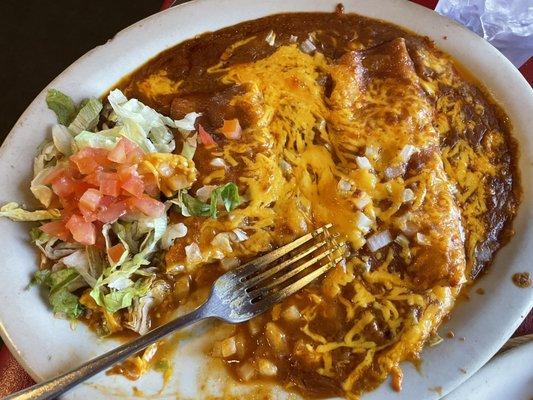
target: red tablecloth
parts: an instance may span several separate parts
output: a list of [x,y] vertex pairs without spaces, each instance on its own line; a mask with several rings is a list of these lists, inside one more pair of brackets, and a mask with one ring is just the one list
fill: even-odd
[[[16,361],[4,345],[0,350],[0,398],[8,394],[26,387],[33,383],[32,379]],[[533,333],[533,313],[530,313],[528,317],[515,333],[515,336],[518,336]],[[530,58],[528,61],[520,70],[527,79],[529,83],[533,85],[533,58]],[[436,6],[437,0],[413,0],[416,2],[432,9]],[[163,0],[162,9],[168,8],[173,0]]]

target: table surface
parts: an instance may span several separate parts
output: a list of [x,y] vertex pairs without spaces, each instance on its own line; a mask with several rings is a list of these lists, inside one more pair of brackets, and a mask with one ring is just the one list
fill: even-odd
[[[73,4],[72,0],[56,0],[44,3],[46,7],[36,7],[37,2],[28,2],[17,0],[0,0],[0,70],[2,78],[3,96],[0,96],[0,141],[1,143],[20,115],[39,92],[56,76],[79,57],[96,46],[104,43],[117,32],[135,22],[168,6],[172,0],[112,0],[77,1]],[[0,341],[0,397],[4,396],[29,385],[33,382]],[[533,57],[521,70],[531,85],[533,82]],[[530,312],[527,323],[521,325],[516,335],[532,333],[533,316]],[[414,0],[433,9],[437,0]]]

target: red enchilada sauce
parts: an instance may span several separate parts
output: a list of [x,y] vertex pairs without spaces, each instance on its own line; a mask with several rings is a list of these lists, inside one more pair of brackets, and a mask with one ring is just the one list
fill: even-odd
[[[340,5],[334,13],[303,13],[275,15],[243,23],[211,33],[204,34],[164,51],[121,82],[119,86],[128,97],[135,97],[164,114],[177,119],[192,111],[202,112],[199,122],[223,147],[226,139],[215,133],[223,121],[238,118],[244,130],[256,122],[256,110],[231,101],[248,88],[222,82],[223,71],[208,72],[215,64],[226,68],[267,58],[283,46],[297,44],[301,49],[307,39],[329,60],[338,60],[348,52],[373,49],[403,37],[412,64],[434,114],[434,127],[439,132],[440,146],[446,172],[457,189],[457,200],[466,230],[465,252],[468,278],[473,279],[491,263],[495,253],[512,235],[511,221],[516,211],[520,192],[516,167],[516,153],[507,117],[482,87],[448,57],[437,49],[431,40],[389,23],[343,12]],[[321,398],[369,390],[377,386],[384,377],[381,371],[372,367],[347,391],[342,383],[365,358],[365,353],[355,354],[348,347],[340,347],[332,352],[333,362],[328,372],[321,371],[323,360],[310,350],[313,342],[305,330],[316,333],[328,343],[342,341],[346,331],[343,325],[348,318],[345,305],[340,298],[322,298],[318,300],[320,311],[310,324],[292,321],[286,310],[304,310],[312,305],[310,296],[320,294],[320,283],[314,283],[308,290],[294,296],[281,307],[236,328],[237,351],[223,359],[236,380],[262,379],[278,383],[305,396]],[[155,324],[160,323],[174,310],[194,297],[202,297],[216,278],[225,271],[216,263],[176,275],[161,273],[161,277],[172,289],[172,295],[151,312]],[[384,319],[376,318],[361,333],[378,347],[376,355],[395,340]],[[200,145],[193,159],[201,177],[209,175],[215,169],[210,163],[212,152]],[[375,58],[367,57],[365,68],[380,70],[380,65],[387,65],[384,74],[395,74],[394,67],[401,71],[406,65],[387,64],[387,54],[377,51]],[[153,75],[164,76],[167,82],[179,83],[178,87],[154,94],[147,90],[146,81]],[[386,252],[371,252],[366,248],[360,252],[371,270],[383,262]],[[406,173],[416,172],[432,156],[421,151],[410,160]],[[495,170],[489,175],[471,159],[461,159],[463,152],[475,157],[483,154]],[[401,319],[411,314],[416,321],[421,311],[415,305],[399,309]],[[196,217],[195,221],[188,223],[190,238],[198,238],[202,217]],[[320,78],[326,95],[336,89],[331,76],[325,75]],[[224,180],[237,182],[242,171],[238,165],[227,173]],[[388,270],[405,273],[406,267],[394,256]],[[355,295],[353,287],[347,286],[342,291],[342,299],[351,299]],[[481,201],[485,207],[473,217],[469,210]],[[395,371],[395,390],[401,387],[401,370]],[[177,249],[167,257],[184,258],[183,249]],[[401,245],[393,243],[390,247],[394,255],[401,253]],[[263,151],[259,148],[250,148],[248,156]],[[273,46],[267,39],[272,33],[276,35]],[[177,213],[172,218],[179,222],[183,218]],[[413,351],[410,356],[415,359],[419,352]],[[202,185],[197,182],[193,192]]]

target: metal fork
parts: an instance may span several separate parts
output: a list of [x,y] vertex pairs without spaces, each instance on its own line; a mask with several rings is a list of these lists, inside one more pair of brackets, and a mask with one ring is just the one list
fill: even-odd
[[[295,293],[341,261],[344,244],[335,242],[336,236],[330,233],[331,224],[326,225],[248,263],[223,275],[215,281],[209,298],[199,307],[190,313],[175,319],[130,342],[87,362],[79,367],[58,377],[18,392],[5,398],[12,400],[30,400],[54,398],[94,375],[133,355],[175,331],[203,319],[214,318],[231,323],[239,323],[244,322],[266,311],[289,296]],[[317,268],[310,268],[323,261]]]

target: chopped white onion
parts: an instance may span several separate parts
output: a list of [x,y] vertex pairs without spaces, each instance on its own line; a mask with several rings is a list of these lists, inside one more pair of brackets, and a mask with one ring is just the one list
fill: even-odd
[[108,287],[117,290],[122,290],[133,285],[133,281],[125,276],[121,276],[117,278],[108,283]]
[[185,271],[185,266],[182,264],[174,264],[167,267],[165,272],[171,275],[176,275]]
[[158,167],[158,171],[161,175],[165,177],[169,177],[173,175],[174,173],[174,169],[167,163],[161,163]]
[[423,245],[430,245],[430,242],[426,235],[423,234],[419,232],[417,233],[416,234],[416,240],[418,244]]
[[384,231],[380,232],[373,235],[367,239],[367,243],[369,248],[372,252],[374,252],[386,246],[393,241],[390,232],[387,230]]
[[167,229],[163,235],[161,239],[161,246],[164,250],[169,249],[177,238],[181,238],[187,236],[187,227],[182,223],[175,223],[177,224],[170,225]]
[[277,366],[269,360],[264,358],[261,358],[257,360],[258,370],[261,375],[266,376],[275,376],[277,373]]
[[283,158],[280,162],[280,167],[283,173],[290,173],[292,170],[292,165],[285,160]]
[[201,262],[203,259],[200,249],[197,243],[193,243],[184,247],[186,255],[186,257],[188,262],[193,264]]
[[217,186],[213,185],[207,185],[200,188],[196,191],[196,195],[199,200],[203,202],[206,202],[210,197],[213,190],[217,188]]
[[222,357],[226,358],[231,356],[237,353],[237,346],[235,337],[231,337],[226,339],[221,342],[221,353]]
[[282,315],[285,320],[290,321],[295,321],[301,318],[301,316],[300,312],[297,307],[294,304],[289,307],[283,311]]
[[411,189],[407,188],[403,190],[403,202],[409,202],[415,199],[415,195],[413,191]]
[[358,157],[360,156],[356,157],[356,162],[359,168],[364,169],[371,169],[372,167],[371,163],[370,162],[367,157]]
[[417,152],[418,152],[418,148],[412,145],[408,144],[403,147],[400,153],[399,158],[404,162],[408,162],[411,157],[411,156]]
[[239,259],[235,257],[230,257],[232,258],[225,258],[220,261],[222,268],[227,271],[231,270],[235,268],[240,265],[240,261]]
[[342,193],[344,193],[349,192],[352,188],[352,184],[348,181],[343,178],[342,177],[338,183],[338,191]]
[[226,166],[226,165],[225,161],[221,158],[217,157],[218,158],[213,158],[210,163],[211,166],[219,168],[225,168]]
[[405,172],[406,166],[405,164],[401,164],[399,165],[398,165],[386,168],[384,172],[384,177],[385,175],[386,180],[390,180],[400,176],[404,174]]
[[223,252],[229,253],[233,250],[230,243],[230,236],[228,233],[224,232],[223,233],[219,233],[212,239],[211,244],[212,245],[217,249],[222,251]]
[[409,236],[413,236],[418,231],[418,227],[413,223],[409,221],[405,221],[405,226],[401,228],[402,232],[406,235]]
[[357,211],[356,216],[356,222],[357,228],[366,234],[370,229],[373,223],[374,222],[365,215],[365,214],[360,211]]
[[245,382],[250,380],[253,378],[255,374],[255,370],[253,366],[248,362],[246,362],[239,367],[237,372],[238,372],[239,377]]
[[379,158],[379,149],[376,147],[372,145],[370,145],[366,147],[365,151],[365,155],[366,157],[371,159],[376,160]]
[[266,37],[265,40],[270,46],[274,46],[275,44],[276,35],[273,30],[271,30]]
[[298,40],[298,36],[292,35],[291,34],[289,41],[292,43],[296,43]]
[[317,49],[315,45],[311,40],[309,37],[300,44],[300,47],[301,51],[307,54],[309,54],[313,53]]
[[157,352],[159,345],[158,347],[158,343],[154,343],[146,348],[142,356],[142,360],[147,363],[151,361]]
[[230,234],[230,239],[234,242],[241,242],[246,240],[249,238],[245,231],[239,228],[235,228]]
[[360,193],[356,199],[354,201],[355,206],[360,210],[367,206],[367,205],[371,203],[371,199],[369,195],[365,192],[360,192]]
[[403,247],[405,247],[409,245],[409,241],[405,235],[401,234],[399,234],[394,241]]

